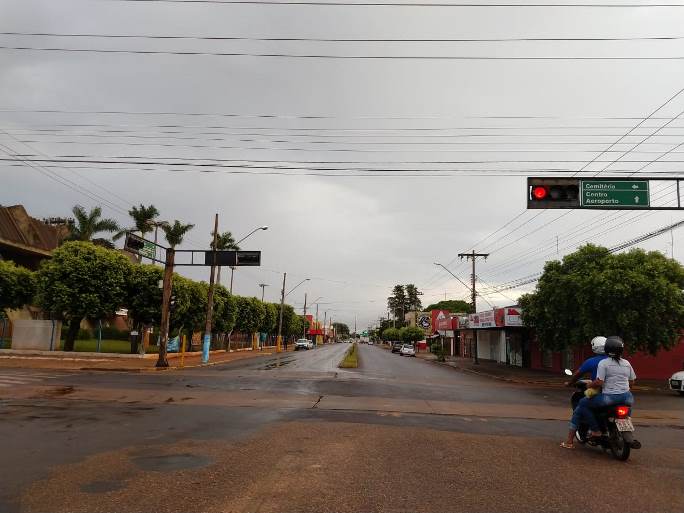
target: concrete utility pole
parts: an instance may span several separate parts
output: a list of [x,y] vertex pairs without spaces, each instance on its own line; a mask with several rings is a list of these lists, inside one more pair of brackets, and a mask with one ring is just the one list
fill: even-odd
[[[476,261],[478,257],[487,258],[490,254],[476,253],[473,249],[471,253],[461,253],[458,255],[461,259],[465,258],[472,261],[472,279],[471,296],[474,313],[477,313],[476,302]],[[474,363],[479,365],[478,352],[478,334],[477,329],[473,329],[474,353]]]
[[258,285],[262,288],[262,296],[261,301],[264,302],[265,287],[270,286],[267,284],[262,283]]
[[172,290],[173,271],[175,255],[175,251],[172,247],[166,250],[166,258],[164,275],[163,280],[162,305],[161,315],[160,338],[158,356],[156,367],[168,367],[167,352],[167,346],[169,331],[170,317],[169,306]]
[[281,298],[279,319],[278,332],[276,344],[276,352],[282,352],[282,333],[283,313],[285,293],[286,279],[286,273],[284,273],[283,278],[283,283],[281,293]]
[[307,293],[305,293],[304,308],[303,307],[304,317],[304,329],[303,338],[306,338],[307,328],[307,320],[306,316],[307,306]]
[[327,311],[325,311],[324,314],[323,333],[323,343],[327,342],[326,341],[327,329]]
[[210,273],[207,312],[202,352],[202,362],[206,364],[209,360],[209,352],[211,343],[212,335],[213,298],[214,294],[214,287],[216,267],[217,253],[218,223],[218,212],[215,216],[214,237],[212,247],[212,263]]

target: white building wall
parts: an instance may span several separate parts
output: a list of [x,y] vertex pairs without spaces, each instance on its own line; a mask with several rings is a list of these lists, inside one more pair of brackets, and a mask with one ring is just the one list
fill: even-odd
[[478,336],[478,358],[494,361],[501,363],[506,363],[506,354],[505,331],[501,329],[495,330],[479,329],[481,330],[477,330]]

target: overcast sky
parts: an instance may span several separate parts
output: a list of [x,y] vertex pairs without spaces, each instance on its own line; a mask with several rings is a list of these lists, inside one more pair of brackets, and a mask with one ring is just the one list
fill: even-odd
[[[466,287],[432,264],[441,261],[467,282],[471,270],[455,256],[472,248],[492,255],[477,268],[482,291],[541,271],[544,261],[574,250],[585,238],[609,247],[682,219],[678,212],[525,211],[525,176],[549,173],[682,172],[684,92],[656,111],[684,86],[683,60],[684,53],[684,7],[666,8],[511,8],[228,5],[212,3],[129,2],[112,0],[0,0],[0,32],[265,38],[456,39],[676,37],[666,40],[596,41],[403,42],[345,42],[102,38],[0,35],[0,204],[23,204],[33,217],[66,216],[73,205],[102,206],[107,216],[129,225],[125,212],[134,204],[155,204],[166,218],[196,224],[184,248],[206,248],[216,211],[220,216],[220,230],[230,230],[239,238],[261,224],[270,226],[243,243],[243,249],[262,249],[262,267],[236,270],[235,293],[260,296],[259,283],[267,283],[266,299],[277,301],[284,270],[288,273],[288,289],[307,277],[312,279],[287,298],[297,306],[322,296],[319,314],[362,327],[386,314],[386,299],[394,283],[414,283],[424,292],[423,303],[469,295]],[[46,48],[335,56],[550,57],[554,59],[350,59],[50,51]],[[684,230],[645,242],[644,247],[684,257]],[[510,304],[533,284],[479,299],[478,309]],[[676,203],[673,183],[664,183],[651,193],[654,204]],[[207,280],[208,269],[180,269],[181,273]],[[557,57],[630,57],[622,60],[570,60]],[[69,161],[57,164],[36,159]]]

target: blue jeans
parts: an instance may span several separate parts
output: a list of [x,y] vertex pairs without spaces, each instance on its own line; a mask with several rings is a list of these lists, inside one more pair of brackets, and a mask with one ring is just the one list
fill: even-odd
[[579,402],[577,407],[574,411],[570,424],[570,428],[577,430],[580,424],[584,423],[588,425],[590,430],[595,431],[599,431],[600,429],[593,410],[605,407],[623,404],[625,405],[632,406],[634,402],[633,395],[629,392],[615,394],[599,394],[591,398],[584,397]]

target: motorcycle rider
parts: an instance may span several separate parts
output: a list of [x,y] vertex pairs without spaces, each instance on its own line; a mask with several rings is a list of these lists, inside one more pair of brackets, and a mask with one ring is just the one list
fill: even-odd
[[572,376],[569,381],[564,384],[567,386],[572,386],[585,374],[589,373],[592,381],[596,379],[598,365],[600,361],[606,358],[604,350],[606,339],[604,336],[596,336],[591,341],[591,347],[595,355],[585,360]]
[[[584,375],[589,373],[592,381],[596,380],[599,363],[606,358],[604,348],[606,341],[606,337],[602,336],[596,336],[591,341],[591,346],[595,356],[586,359],[572,376],[569,381],[565,382],[565,386],[572,386]],[[573,443],[575,435],[578,428],[580,417],[574,413],[570,423],[570,427],[567,440],[560,445],[565,448],[573,448]]]
[[594,397],[581,399],[573,414],[568,440],[561,443],[561,447],[568,448],[573,448],[573,440],[580,420],[584,419],[590,428],[589,437],[595,437],[602,436],[599,425],[594,414],[593,409],[606,407],[621,404],[631,406],[634,402],[630,389],[636,378],[634,371],[629,361],[621,357],[624,350],[624,343],[620,337],[616,336],[607,337],[604,347],[605,354],[609,357],[599,362],[596,379],[589,386],[595,388],[603,387],[602,392]]

